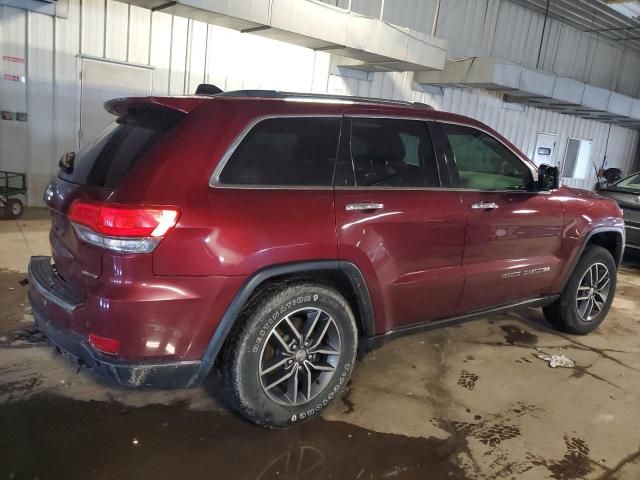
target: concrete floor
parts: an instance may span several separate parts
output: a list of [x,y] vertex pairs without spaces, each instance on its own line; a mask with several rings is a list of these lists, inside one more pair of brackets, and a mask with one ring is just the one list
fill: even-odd
[[[629,258],[620,272],[617,297],[610,315],[598,331],[583,338],[556,333],[546,325],[539,310],[526,309],[453,327],[395,340],[359,362],[346,392],[316,421],[286,431],[270,432],[251,425],[226,410],[213,377],[201,389],[176,391],[129,390],[107,385],[54,352],[33,329],[24,287],[19,286],[29,255],[48,253],[48,222],[42,211],[29,211],[21,221],[0,221],[0,433],[0,478],[94,478],[98,479],[147,478],[322,479],[425,478],[610,479],[640,479],[640,260]],[[575,369],[552,368],[535,356],[537,347],[547,353],[565,354],[576,362]]]

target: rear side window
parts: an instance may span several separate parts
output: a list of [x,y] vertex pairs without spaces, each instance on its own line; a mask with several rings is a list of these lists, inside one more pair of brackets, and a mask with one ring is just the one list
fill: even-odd
[[471,127],[449,124],[443,124],[442,126],[446,134],[450,148],[448,155],[454,158],[459,175],[460,187],[483,190],[515,190],[526,189],[533,178],[530,169],[504,145],[490,135]]
[[167,132],[184,118],[185,114],[170,109],[149,107],[144,109],[129,112],[110,124],[76,155],[73,170],[69,173],[61,171],[59,175],[62,179],[75,183],[110,188],[116,188],[121,181],[151,147],[161,139]]
[[354,118],[352,122],[351,141],[351,154],[356,176],[356,185],[361,186],[420,187],[439,187],[439,181],[436,159],[426,123],[421,121],[371,118]]
[[258,123],[246,136],[230,157],[219,178],[221,183],[235,185],[276,186],[331,186],[339,139],[341,118],[317,117],[285,117],[266,119]]

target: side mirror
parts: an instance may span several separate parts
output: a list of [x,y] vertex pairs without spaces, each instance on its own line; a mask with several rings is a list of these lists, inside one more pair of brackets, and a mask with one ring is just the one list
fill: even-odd
[[543,191],[553,190],[559,188],[559,171],[558,167],[543,164],[539,167],[538,174],[538,190]]
[[75,156],[75,152],[68,152],[63,154],[60,159],[58,165],[61,170],[66,173],[71,173],[73,172]]

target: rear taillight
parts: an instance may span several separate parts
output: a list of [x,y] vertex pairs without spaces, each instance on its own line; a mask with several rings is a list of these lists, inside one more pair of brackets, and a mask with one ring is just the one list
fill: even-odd
[[180,210],[174,207],[110,206],[76,200],[71,206],[69,213],[69,218],[80,238],[89,243],[115,251],[129,253],[150,253],[176,224],[180,215]]

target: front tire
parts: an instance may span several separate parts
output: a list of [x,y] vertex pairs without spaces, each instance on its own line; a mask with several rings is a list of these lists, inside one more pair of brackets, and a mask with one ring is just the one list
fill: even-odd
[[346,300],[331,288],[309,283],[296,283],[267,289],[247,306],[239,319],[239,325],[227,345],[224,356],[224,374],[233,405],[243,415],[254,423],[271,428],[282,428],[317,416],[338,394],[347,383],[355,362],[358,338],[355,318]]
[[615,293],[617,281],[616,277],[617,266],[610,252],[603,247],[592,245],[587,248],[579,260],[570,278],[560,296],[555,302],[543,309],[546,319],[560,330],[572,334],[583,335],[591,332],[597,328],[605,318],[611,306]]

